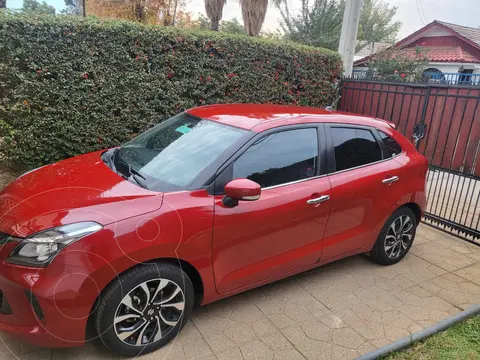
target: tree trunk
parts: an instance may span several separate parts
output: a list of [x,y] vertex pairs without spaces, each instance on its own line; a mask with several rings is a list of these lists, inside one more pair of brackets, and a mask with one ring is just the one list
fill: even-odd
[[176,25],[176,20],[178,4],[178,0],[175,0],[174,5],[174,9],[171,25],[174,26]]
[[142,22],[146,21],[145,20],[145,10],[143,4],[141,4],[137,3],[136,5],[135,3],[135,14],[137,21]]
[[217,21],[213,21],[212,19],[211,24],[211,30],[215,31],[219,31],[219,23],[218,19]]
[[0,8],[6,8],[6,0],[0,0]]

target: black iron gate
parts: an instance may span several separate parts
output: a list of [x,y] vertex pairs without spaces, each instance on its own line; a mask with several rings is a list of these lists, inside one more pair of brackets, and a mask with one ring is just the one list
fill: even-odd
[[423,219],[425,223],[480,245],[480,86],[398,83],[349,79],[344,79],[341,84],[341,98],[339,110],[377,117],[394,122],[400,132],[416,143],[418,150],[428,158],[430,166],[427,178],[427,208]]

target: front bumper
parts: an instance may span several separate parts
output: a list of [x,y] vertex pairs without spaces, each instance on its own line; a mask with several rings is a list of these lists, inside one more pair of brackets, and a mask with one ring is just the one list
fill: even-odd
[[2,302],[0,309],[0,330],[28,343],[45,347],[71,347],[84,345],[85,341],[87,321],[98,290],[95,286],[91,294],[84,292],[88,277],[77,268],[73,268],[65,265],[51,265],[44,269],[35,269],[17,266],[1,262],[0,267],[0,287]]

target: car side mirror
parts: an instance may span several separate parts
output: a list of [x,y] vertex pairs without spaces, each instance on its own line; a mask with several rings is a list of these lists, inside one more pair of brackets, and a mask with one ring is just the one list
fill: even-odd
[[261,186],[257,183],[253,181],[246,179],[236,179],[231,181],[225,186],[224,191],[226,196],[223,199],[223,204],[228,207],[233,207],[237,206],[239,201],[255,201],[259,199],[261,195]]

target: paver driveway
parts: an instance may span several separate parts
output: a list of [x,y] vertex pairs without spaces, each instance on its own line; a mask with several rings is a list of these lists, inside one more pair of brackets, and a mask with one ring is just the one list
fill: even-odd
[[[363,255],[339,261],[273,284],[241,294],[195,310],[193,316],[175,342],[156,352],[140,357],[140,359],[290,359],[345,359],[354,358],[417,331],[460,311],[480,301],[480,247],[473,245],[440,232],[421,224],[412,250],[403,261],[393,266],[384,267],[373,264]],[[92,359],[116,359],[96,342],[82,348],[66,349],[43,349],[21,344],[2,334],[4,349],[0,349],[0,359]]]

